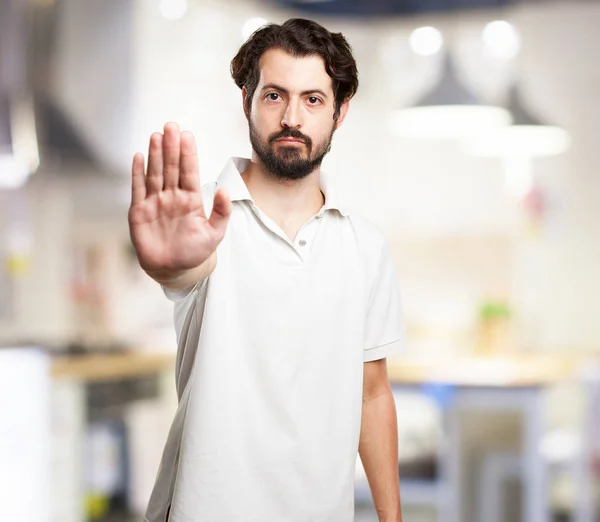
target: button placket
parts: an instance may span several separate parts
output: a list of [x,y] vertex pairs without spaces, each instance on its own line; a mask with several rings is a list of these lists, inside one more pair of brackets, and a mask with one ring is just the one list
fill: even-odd
[[275,223],[258,208],[257,206],[252,203],[250,208],[264,226],[266,227],[273,233],[284,241],[290,246],[294,246],[293,244]]
[[301,227],[298,235],[305,236],[295,241],[295,246],[302,251],[301,255],[307,255],[308,253],[307,249],[308,241],[306,238],[306,234],[311,238],[313,238],[317,232],[317,231],[320,226],[320,222],[324,216],[324,212],[322,211],[315,215]]

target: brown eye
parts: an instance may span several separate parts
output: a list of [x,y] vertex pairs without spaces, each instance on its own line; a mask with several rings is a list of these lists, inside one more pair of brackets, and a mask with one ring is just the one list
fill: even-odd
[[314,96],[312,96],[308,98],[310,104],[315,105],[321,102],[322,101],[318,98]]
[[279,99],[279,94],[277,93],[270,93],[266,95],[267,99],[271,100],[272,101],[277,101],[278,97]]

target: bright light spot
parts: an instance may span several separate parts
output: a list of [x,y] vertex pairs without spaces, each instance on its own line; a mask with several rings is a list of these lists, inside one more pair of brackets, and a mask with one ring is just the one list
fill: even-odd
[[266,19],[259,17],[255,17],[246,21],[243,26],[242,33],[244,40],[248,39],[256,30],[265,25],[269,23]]
[[414,30],[411,34],[409,41],[410,46],[415,53],[420,55],[427,56],[435,55],[442,48],[443,42],[443,37],[440,31],[433,27],[428,26],[426,27],[421,27]]
[[543,438],[540,450],[545,459],[549,462],[556,464],[572,461],[580,455],[582,451],[582,441],[578,434],[565,430],[556,429],[555,431],[551,431],[547,434]]
[[527,157],[535,157],[559,155],[569,149],[571,141],[570,135],[564,129],[555,126],[537,125],[512,125],[505,128],[489,132],[481,132],[468,141],[464,143],[464,149],[469,155],[484,157],[504,157],[508,156]]
[[398,110],[393,112],[390,119],[391,132],[398,138],[416,139],[459,140],[463,139],[467,140],[487,130],[509,125],[511,121],[510,113],[503,108],[490,106],[474,106],[455,105],[449,106],[413,107]]
[[28,178],[29,170],[24,162],[18,160],[11,154],[0,154],[0,189],[17,189],[24,185]]
[[489,53],[495,57],[508,59],[513,58],[518,54],[521,48],[521,39],[515,27],[511,24],[502,20],[499,20],[488,23],[482,31],[482,38]]
[[169,20],[175,20],[179,19],[183,17],[187,10],[187,0],[161,0],[159,7],[160,12],[162,16]]

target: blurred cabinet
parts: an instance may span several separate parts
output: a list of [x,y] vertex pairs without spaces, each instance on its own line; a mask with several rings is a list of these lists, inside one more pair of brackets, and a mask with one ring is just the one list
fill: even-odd
[[110,513],[137,516],[144,512],[157,471],[164,444],[177,404],[174,381],[174,354],[130,354],[64,356],[55,358],[52,367],[51,417],[52,421],[51,517],[48,522],[83,522],[87,520],[102,521]]
[[0,491],[1,520],[14,522],[51,522],[49,515],[50,498],[49,483],[49,466],[50,444],[49,411],[47,400],[50,388],[50,369],[48,355],[41,349],[20,347],[10,349],[6,348],[0,349],[0,411],[2,415],[0,422]]
[[54,379],[52,383],[51,402],[52,449],[51,474],[52,495],[51,518],[52,522],[83,522],[84,502],[82,475],[83,465],[83,435],[85,431],[85,389],[79,380],[71,378]]

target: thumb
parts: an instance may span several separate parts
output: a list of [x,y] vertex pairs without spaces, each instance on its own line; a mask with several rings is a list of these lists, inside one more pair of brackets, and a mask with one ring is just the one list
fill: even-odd
[[224,234],[232,209],[232,205],[228,193],[223,189],[221,188],[216,191],[212,211],[209,220],[209,224],[216,230]]

